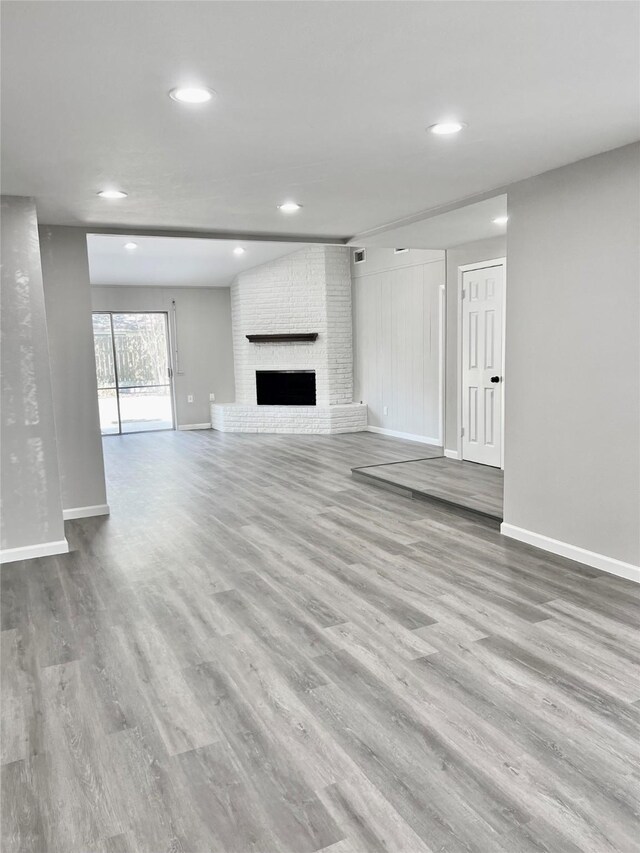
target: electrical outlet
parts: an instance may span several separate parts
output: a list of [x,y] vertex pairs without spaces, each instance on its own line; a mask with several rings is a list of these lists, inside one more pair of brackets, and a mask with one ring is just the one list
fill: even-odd
[[193,403],[194,401],[194,396],[191,394],[187,396],[187,399],[188,403]]
[[209,398],[210,402],[215,402],[215,395],[214,393],[210,393]]
[[388,415],[388,406],[384,406],[383,409],[383,413],[385,416]]

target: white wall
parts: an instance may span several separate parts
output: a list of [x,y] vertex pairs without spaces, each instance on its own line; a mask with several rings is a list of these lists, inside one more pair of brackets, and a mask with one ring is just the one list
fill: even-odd
[[[635,144],[591,158],[513,185],[508,192],[509,211],[506,362],[507,366],[505,460],[505,532],[522,536],[522,530],[592,552],[581,557],[594,565],[616,569],[614,561],[637,565],[640,561],[640,336],[639,332],[640,290],[640,146]],[[551,550],[559,550],[558,544],[546,543]]]
[[[1,491],[1,544],[3,560],[68,551],[64,530],[44,298],[35,204],[32,199],[4,196],[1,203],[1,249],[2,253],[1,296],[1,426],[0,435],[2,472]],[[11,549],[26,549],[17,553]]]
[[445,417],[445,447],[450,450],[457,451],[458,442],[461,426],[461,396],[459,379],[460,342],[458,338],[458,314],[459,310],[458,287],[458,266],[507,257],[506,235],[493,238],[471,242],[447,250],[446,255],[446,366]]
[[[351,286],[349,270],[349,251],[345,246],[311,246],[238,275],[231,289],[236,387],[236,402],[250,404],[256,404],[255,370],[314,369],[316,376],[316,400],[321,406],[351,403],[353,392],[351,302]],[[313,342],[251,344],[246,334],[273,334],[278,333],[317,332],[319,337]]]
[[414,250],[396,256],[393,250],[368,247],[364,264],[352,264],[353,291],[354,357],[354,399],[364,401],[369,407],[369,426],[418,436],[436,443],[441,443],[441,387],[440,330],[443,323],[445,270],[444,251]]
[[68,517],[73,510],[93,508],[91,515],[105,512],[107,501],[96,389],[96,375],[91,318],[91,298],[85,229],[69,227],[41,226],[40,239],[53,393],[63,505]]
[[[210,393],[214,393],[217,402],[228,402],[234,400],[234,378],[229,288],[126,286],[95,286],[91,288],[93,311],[171,311],[173,299],[177,303],[177,334],[180,373],[175,373],[176,413],[178,426],[210,423]],[[188,395],[194,395],[193,404],[187,401]]]

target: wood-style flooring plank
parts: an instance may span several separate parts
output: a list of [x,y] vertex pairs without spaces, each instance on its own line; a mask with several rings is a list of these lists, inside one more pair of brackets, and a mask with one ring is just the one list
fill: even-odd
[[336,436],[239,435],[194,431],[107,437],[104,442],[111,516],[66,523],[71,554],[2,566],[2,850],[16,853],[490,853],[637,853],[640,743],[640,592],[629,582],[502,537],[494,521],[440,504],[420,502],[351,478],[351,467],[416,459],[416,444],[368,433]]

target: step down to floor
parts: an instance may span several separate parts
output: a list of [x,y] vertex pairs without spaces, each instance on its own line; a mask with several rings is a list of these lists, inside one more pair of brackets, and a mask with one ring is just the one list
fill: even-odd
[[431,501],[467,511],[492,520],[503,521],[502,500],[503,474],[501,470],[468,462],[461,462],[440,457],[352,468],[352,477],[416,500]]

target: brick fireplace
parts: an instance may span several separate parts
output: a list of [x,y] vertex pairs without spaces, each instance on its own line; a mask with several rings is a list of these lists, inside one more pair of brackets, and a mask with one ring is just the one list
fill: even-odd
[[[231,290],[236,402],[231,404],[211,404],[212,428],[224,431],[247,432],[331,433],[364,430],[367,424],[366,405],[353,403],[353,369],[351,291],[349,248],[334,246],[309,246],[277,260],[240,274],[233,284]],[[258,405],[256,373],[280,371],[311,372],[315,374],[315,405]],[[250,341],[247,336],[294,335],[318,336],[315,340]]]

